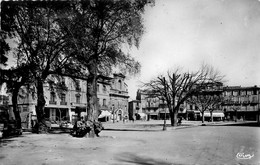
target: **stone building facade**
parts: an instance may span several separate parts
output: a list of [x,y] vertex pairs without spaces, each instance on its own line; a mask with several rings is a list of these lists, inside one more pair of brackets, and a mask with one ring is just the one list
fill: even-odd
[[259,120],[260,102],[260,88],[256,86],[247,87],[235,86],[227,86],[223,88],[223,95],[224,99],[223,106],[223,111],[225,115],[228,120]]
[[140,108],[141,107],[140,104],[141,102],[138,100],[133,100],[129,102],[129,106],[128,110],[129,116],[129,120],[135,120],[139,119],[139,115],[138,117],[137,114],[141,114],[142,112]]
[[[207,86],[207,89],[203,89],[212,95],[217,95],[223,97],[221,105],[217,107],[213,112],[213,118],[219,120],[223,119],[230,120],[250,120],[259,121],[260,113],[260,88],[256,86],[247,87],[235,86],[225,86],[224,87],[222,83],[218,83],[211,86]],[[156,98],[148,97],[150,96],[146,92],[139,89],[137,92],[136,100],[140,101],[139,106],[140,111],[148,115],[148,119],[163,119],[163,114],[164,116],[165,112],[168,119],[169,114],[168,108],[162,105],[164,105],[160,99]],[[201,120],[201,113],[196,105],[186,102],[180,107],[178,115],[188,120]],[[210,119],[210,112],[205,110],[204,114],[205,120]]]
[[128,87],[126,83],[125,82],[125,76],[122,74],[113,74],[113,77],[109,77],[101,76],[98,79],[97,91],[98,99],[98,103],[101,111],[105,114],[110,114],[108,120],[112,120],[119,121],[123,120],[124,118],[128,118],[128,100],[129,96],[128,95]]
[[145,113],[147,116],[147,120],[155,120],[164,119],[166,116],[166,119],[169,119],[170,117],[169,111],[166,105],[166,102],[162,103],[164,102],[158,97],[155,97],[150,94],[149,95],[150,91],[144,91],[139,89],[137,92],[137,95],[136,100],[139,100],[140,102],[140,106],[141,112]]
[[[77,117],[77,115],[79,112],[81,117],[87,115],[87,80],[76,80],[76,81],[66,77],[58,82],[50,77],[44,84],[44,96],[46,102],[44,110],[45,119],[54,123],[59,123],[62,121],[68,121],[73,124]],[[128,117],[128,90],[127,85],[125,82],[125,76],[121,74],[115,74],[111,77],[99,76],[97,85],[98,107],[99,111],[107,111],[111,114],[113,114],[112,112],[114,109],[114,116],[115,120],[123,120],[123,117]],[[21,97],[18,98],[18,109],[20,112],[22,120],[22,124],[24,128],[31,128],[30,121],[36,119],[36,104],[37,106],[36,89],[28,86],[21,88],[20,93]]]
[[[68,78],[63,78],[60,83],[55,82],[55,79],[49,78],[44,84],[44,95],[46,103],[45,102],[44,115],[46,120],[55,123],[59,123],[62,121],[69,121],[74,123],[76,116],[76,111],[81,110],[81,116],[86,115],[86,108],[87,104],[86,93],[87,82],[83,80],[79,80],[73,81]],[[37,106],[36,88],[27,86],[22,88],[20,93],[21,97],[18,98],[18,109],[20,112],[23,127],[25,128],[30,127],[30,121],[36,119],[36,104]]]

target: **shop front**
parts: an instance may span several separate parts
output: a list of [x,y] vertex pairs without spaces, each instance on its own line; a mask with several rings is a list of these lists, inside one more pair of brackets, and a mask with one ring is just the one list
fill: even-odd
[[170,115],[168,109],[166,110],[160,110],[159,113],[159,119],[161,120],[165,120],[163,119],[169,120],[170,119]]
[[196,121],[201,120],[201,115],[200,111],[194,110],[187,110],[187,119],[190,120],[195,120]]
[[[213,119],[213,121],[223,121],[224,117],[224,113],[221,111],[215,111],[217,112],[213,111],[212,115]],[[211,121],[211,113],[207,111],[208,112],[204,112],[204,117],[205,121]]]
[[69,110],[68,108],[52,108],[46,107],[44,110],[45,119],[48,121],[60,122],[63,121],[70,121]]

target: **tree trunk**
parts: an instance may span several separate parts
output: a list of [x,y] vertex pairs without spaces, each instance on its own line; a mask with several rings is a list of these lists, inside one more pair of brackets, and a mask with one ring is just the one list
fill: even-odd
[[213,111],[210,111],[211,118],[211,122],[213,122]]
[[15,116],[16,123],[17,129],[21,129],[21,118],[20,113],[17,108],[17,99],[19,91],[19,88],[15,87],[15,88],[12,94],[12,102],[13,112]]
[[202,111],[202,122],[203,124],[205,120],[204,115],[204,111]]
[[174,111],[170,113],[171,117],[171,126],[176,127],[177,125],[177,121],[178,111],[174,110]]
[[44,109],[46,101],[45,100],[44,96],[43,81],[42,79],[37,79],[37,85],[36,83],[37,91],[37,103],[36,110],[37,120],[37,124],[38,124],[35,129],[36,129],[37,132],[46,133],[48,128],[47,127],[45,123],[44,114]]
[[[97,104],[97,75],[95,74],[90,74],[88,79],[87,86],[87,120],[92,122],[97,121],[98,117]],[[88,136],[92,138],[95,137],[94,127],[90,126],[92,127],[90,132]]]

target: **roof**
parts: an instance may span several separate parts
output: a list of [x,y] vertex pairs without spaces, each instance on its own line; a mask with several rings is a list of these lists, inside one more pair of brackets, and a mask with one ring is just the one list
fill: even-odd
[[112,93],[108,94],[111,96],[112,96],[124,98],[129,98],[130,96],[120,94]]
[[229,86],[223,87],[223,90],[247,90],[258,89],[259,91],[260,88],[260,87],[259,87],[255,85],[255,86],[244,87],[238,86]]
[[133,101],[129,101],[129,103],[134,102],[136,102],[140,103],[142,101],[138,100],[131,100]]

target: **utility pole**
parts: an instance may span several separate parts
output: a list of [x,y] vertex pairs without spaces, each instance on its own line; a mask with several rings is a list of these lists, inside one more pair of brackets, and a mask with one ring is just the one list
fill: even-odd
[[164,101],[163,100],[163,105],[164,109],[163,107],[165,113],[164,118],[164,122],[163,129],[165,132],[166,128],[166,110],[164,105]]
[[[163,103],[163,108],[165,113],[164,118],[164,120],[163,131],[167,130],[166,129],[166,111],[164,101],[164,95],[162,99]],[[163,77],[164,84],[165,88],[164,86],[166,92],[166,85],[165,87],[166,83],[165,77]]]
[[115,113],[114,106],[112,106],[113,118],[113,123],[115,123]]
[[257,118],[258,125],[260,125],[260,110],[259,106],[260,102],[259,98],[260,94],[260,90],[258,90],[258,94],[257,99],[258,100],[257,105],[258,109]]

